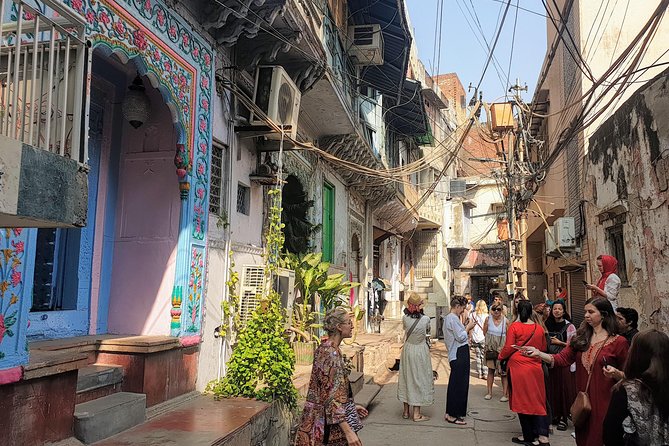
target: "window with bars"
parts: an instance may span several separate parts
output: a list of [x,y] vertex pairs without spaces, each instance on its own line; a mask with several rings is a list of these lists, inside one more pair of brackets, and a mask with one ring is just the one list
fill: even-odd
[[211,176],[210,191],[209,198],[210,196],[209,206],[210,212],[215,215],[221,215],[225,208],[225,199],[223,191],[223,177],[225,158],[224,160],[225,147],[217,144],[212,145]]
[[626,269],[626,264],[624,244],[623,224],[617,224],[607,230],[608,240],[609,238],[610,251],[614,257],[618,260],[618,271],[617,273],[623,286],[628,286],[628,281]]
[[237,212],[246,215],[250,215],[250,187],[244,185],[238,182],[237,195]]

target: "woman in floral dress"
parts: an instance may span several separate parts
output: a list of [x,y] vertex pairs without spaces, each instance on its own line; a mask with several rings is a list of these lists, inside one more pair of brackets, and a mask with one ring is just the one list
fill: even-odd
[[361,406],[355,405],[344,359],[339,347],[343,339],[351,337],[353,326],[351,315],[346,309],[340,307],[329,310],[324,319],[324,328],[328,333],[328,338],[316,349],[307,398],[302,417],[296,436],[295,446],[317,446],[321,445],[336,446],[363,446],[357,435],[357,431],[361,428],[360,419],[367,415],[367,411]]

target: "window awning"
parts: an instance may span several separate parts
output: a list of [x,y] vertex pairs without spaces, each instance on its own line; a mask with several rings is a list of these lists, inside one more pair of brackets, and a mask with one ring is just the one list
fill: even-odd
[[388,106],[387,121],[388,125],[400,134],[408,136],[419,137],[423,137],[429,134],[428,122],[421,92],[421,83],[411,79],[405,79],[403,83],[403,89],[399,103],[394,106]]
[[362,66],[361,75],[362,85],[366,84],[372,88],[378,90],[395,104],[399,103],[402,94],[403,84],[407,72],[411,42],[411,38],[403,0],[349,0],[348,4],[350,13],[354,25],[379,24],[383,34],[383,65]]

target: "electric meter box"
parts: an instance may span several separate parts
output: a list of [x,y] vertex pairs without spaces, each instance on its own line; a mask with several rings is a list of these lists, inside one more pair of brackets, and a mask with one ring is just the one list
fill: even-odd
[[491,117],[492,127],[494,131],[503,131],[513,129],[515,125],[513,114],[512,105],[509,103],[495,103],[491,105]]

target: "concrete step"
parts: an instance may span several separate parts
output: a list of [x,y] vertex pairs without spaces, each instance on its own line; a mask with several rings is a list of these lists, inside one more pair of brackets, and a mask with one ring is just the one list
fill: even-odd
[[364,381],[364,373],[353,370],[349,376],[349,380],[352,390],[354,396],[361,391],[363,387]]
[[417,287],[432,287],[433,283],[433,279],[416,279],[414,283],[414,286]]
[[146,421],[146,395],[136,393],[120,392],[114,394],[76,405],[74,415],[74,430],[76,438],[85,443],[93,443],[116,434]]
[[356,403],[361,405],[366,408],[370,405],[381,389],[381,386],[374,384],[364,384],[362,389],[359,393],[355,395],[354,399]]
[[432,286],[426,287],[420,286],[422,287],[417,287],[413,290],[420,295],[425,295],[433,293],[434,290]]
[[77,389],[77,393],[81,393],[97,389],[103,387],[122,383],[123,377],[123,366],[112,365],[94,364],[89,366],[78,369]]

